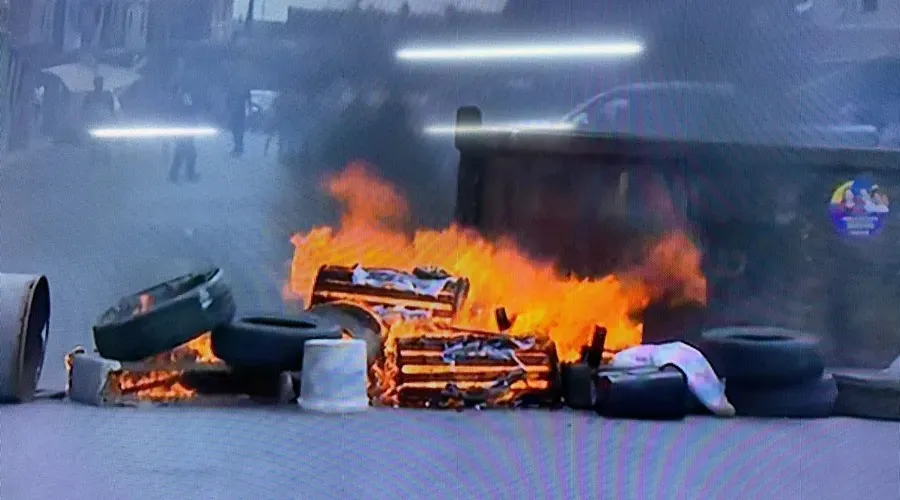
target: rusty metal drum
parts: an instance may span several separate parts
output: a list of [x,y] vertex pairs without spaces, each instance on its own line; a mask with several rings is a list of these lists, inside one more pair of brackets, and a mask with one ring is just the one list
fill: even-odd
[[44,361],[49,329],[50,297],[48,280],[44,276],[36,275],[1,273],[0,278],[0,403],[19,403],[28,402],[34,399]]

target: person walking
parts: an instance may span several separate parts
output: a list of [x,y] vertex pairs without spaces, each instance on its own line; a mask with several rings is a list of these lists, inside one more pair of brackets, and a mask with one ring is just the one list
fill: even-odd
[[[194,136],[182,136],[175,140],[174,154],[169,173],[169,180],[174,183],[179,181],[181,171],[184,170],[189,181],[194,182],[199,181],[199,176],[196,171],[197,154]],[[177,88],[175,94],[174,112],[175,118],[179,120],[179,124],[187,126],[193,125],[196,121],[198,113],[197,105],[193,95],[185,89]]]
[[250,102],[250,91],[239,87],[233,91],[229,99],[229,117],[230,127],[233,138],[233,148],[232,155],[236,157],[242,156],[244,152],[244,139],[246,128],[247,107]]

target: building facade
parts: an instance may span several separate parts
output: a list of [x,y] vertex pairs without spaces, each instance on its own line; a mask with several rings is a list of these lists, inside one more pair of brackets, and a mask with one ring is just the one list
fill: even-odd
[[807,4],[811,18],[815,23],[825,27],[838,28],[854,28],[862,30],[893,30],[900,31],[900,0],[814,0]]
[[35,45],[52,43],[55,10],[56,10],[55,0],[14,0],[9,3],[9,32],[17,45]]
[[220,43],[229,41],[232,30],[234,0],[150,0],[149,15],[148,43],[158,45],[168,45],[183,42],[207,42]]
[[101,47],[108,49],[122,49],[129,52],[138,52],[146,48],[150,13],[150,0],[111,0],[105,6],[104,21],[101,37]]
[[822,43],[820,58],[825,62],[847,62],[860,61],[883,57],[900,57],[900,0],[809,0],[805,5],[808,9],[809,22],[819,31]]
[[0,59],[2,66],[0,75],[0,151],[23,148],[27,146],[31,137],[35,133],[34,126],[35,104],[33,96],[39,72],[48,55],[54,52],[53,42],[54,18],[56,10],[56,0],[13,0],[6,3],[3,16],[5,20],[4,30],[0,34]]

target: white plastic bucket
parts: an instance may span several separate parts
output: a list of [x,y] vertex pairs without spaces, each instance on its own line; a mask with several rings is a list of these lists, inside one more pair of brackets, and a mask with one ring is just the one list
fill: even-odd
[[365,341],[354,339],[316,339],[305,342],[300,392],[298,403],[302,409],[324,413],[352,413],[366,410],[369,405],[367,393],[367,350]]

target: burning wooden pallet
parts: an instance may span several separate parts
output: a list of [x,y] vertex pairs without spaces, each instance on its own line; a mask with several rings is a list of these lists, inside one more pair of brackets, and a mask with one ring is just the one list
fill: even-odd
[[396,348],[397,358],[397,383],[398,405],[409,407],[435,407],[444,408],[510,406],[555,404],[558,399],[558,378],[556,353],[552,342],[539,340],[534,337],[514,337],[486,332],[453,329],[445,332],[426,334],[420,337],[398,339]]
[[388,316],[392,312],[404,315],[405,319],[424,318],[452,318],[463,305],[469,290],[469,281],[464,278],[454,277],[440,270],[417,268],[411,273],[396,270],[326,265],[320,268],[314,284],[310,306],[338,301],[344,301],[362,303],[382,316]]

